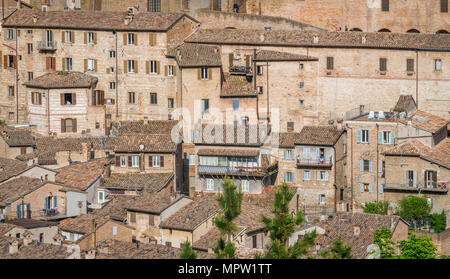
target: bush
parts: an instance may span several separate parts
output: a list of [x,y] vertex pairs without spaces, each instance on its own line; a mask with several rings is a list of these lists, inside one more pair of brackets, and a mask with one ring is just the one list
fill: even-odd
[[387,215],[388,212],[389,202],[385,201],[373,201],[375,202],[370,202],[365,204],[362,208],[365,213],[379,214],[383,215]]
[[434,232],[439,233],[445,230],[446,226],[446,215],[444,211],[441,211],[443,212],[439,214],[437,213],[431,214],[429,222],[431,227],[434,231]]

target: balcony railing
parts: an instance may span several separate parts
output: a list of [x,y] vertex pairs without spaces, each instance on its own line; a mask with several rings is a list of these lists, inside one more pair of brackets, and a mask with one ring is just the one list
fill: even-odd
[[243,66],[231,66],[229,69],[230,74],[239,74],[243,75],[250,74],[252,71],[251,67]]
[[228,166],[198,166],[198,171],[200,174],[204,174],[227,175],[241,175],[258,176],[263,175],[263,168],[261,167],[246,167],[232,166],[234,167]]
[[318,167],[328,168],[332,167],[332,158],[330,157],[329,159],[323,158],[312,159],[304,158],[297,158],[297,167],[311,167],[309,166]]
[[447,193],[448,191],[448,184],[446,183],[440,183],[433,182],[425,184],[420,183],[415,185],[415,186],[411,183],[387,183],[384,188],[384,190],[410,191],[411,192],[426,192],[443,193]]
[[56,216],[60,213],[59,212],[57,208],[46,208],[48,209],[43,209],[42,212],[41,216],[45,217],[49,217]]
[[57,43],[53,41],[39,41],[38,44],[38,50],[51,51],[52,51],[56,50],[57,46]]

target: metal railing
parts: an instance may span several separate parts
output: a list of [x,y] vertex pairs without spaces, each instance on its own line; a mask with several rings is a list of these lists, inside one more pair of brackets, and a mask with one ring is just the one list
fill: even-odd
[[422,183],[416,183],[416,185],[415,186],[412,182],[410,183],[387,183],[384,188],[386,190],[396,190],[417,191],[421,191],[428,192],[426,191],[437,192],[448,192],[448,186],[442,186],[447,184],[440,184],[436,182],[432,182],[424,184]]
[[230,67],[229,70],[230,73],[239,74],[248,74],[252,72],[252,71],[251,67],[243,66],[234,65]]
[[55,216],[59,215],[59,212],[57,208],[48,208],[46,209],[42,209],[42,214],[40,215],[45,216]]
[[56,50],[57,46],[57,43],[53,41],[39,41],[38,44],[38,50]]
[[319,166],[328,167],[332,166],[332,158],[331,156],[328,160],[325,158],[317,158],[313,159],[309,158],[302,158],[298,157],[297,160],[297,165],[302,166]]
[[369,114],[370,111],[378,112],[380,111],[389,112],[391,108],[383,107],[381,106],[383,105],[373,104],[367,104],[351,110],[350,110],[345,113],[345,119],[347,120],[351,120],[364,115]]
[[251,167],[231,166],[198,166],[198,172],[204,174],[220,174],[241,175],[260,175],[264,172],[262,167]]

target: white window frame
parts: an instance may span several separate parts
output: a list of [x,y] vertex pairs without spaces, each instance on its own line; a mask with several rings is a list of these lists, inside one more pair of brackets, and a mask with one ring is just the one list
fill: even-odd
[[110,58],[115,58],[116,57],[116,53],[113,49],[111,52],[110,50]]
[[[100,204],[104,203],[105,199],[105,191],[98,191],[98,203]],[[102,195],[102,198],[100,198],[100,195]]]
[[117,234],[117,226],[114,226],[112,227],[113,231],[113,236],[116,236]]
[[132,156],[132,167],[139,167],[140,165],[140,157],[138,156]]
[[173,72],[174,66],[172,65],[168,65],[168,76],[174,76]]
[[115,89],[116,88],[115,83],[116,82],[110,82],[109,85],[110,90],[111,89]]
[[188,154],[189,165],[195,165],[196,159],[196,155],[194,154]]
[[[391,137],[391,133],[393,132],[390,131],[382,131],[382,144],[394,144],[390,142]],[[387,136],[387,140],[386,138]]]
[[135,45],[134,34],[135,33],[127,33],[127,45]]
[[88,32],[87,35],[87,40],[88,44],[94,44],[94,32]]
[[206,181],[206,190],[211,191],[215,190],[214,189],[214,180],[209,178],[207,178]]
[[65,66],[67,71],[71,71],[73,66],[73,62],[72,58],[68,57],[66,57],[65,62]]
[[152,166],[155,167],[160,167],[161,157],[162,156],[152,156]]
[[317,180],[320,181],[328,181],[328,172],[326,171],[318,171],[318,175]]
[[87,63],[87,70],[90,71],[94,71],[95,69],[95,60],[90,58],[88,58]]
[[127,60],[127,63],[128,73],[135,73],[135,61],[133,60]]
[[[302,176],[303,180],[306,181],[311,181],[311,171],[309,170],[304,170]],[[308,176],[305,176],[306,173],[308,173]]]
[[126,167],[127,160],[126,156],[120,156],[120,166],[122,167]]
[[208,68],[206,67],[201,67],[201,80],[208,80],[209,76],[208,78]]
[[442,69],[442,60],[440,59],[435,59],[434,62],[434,70],[437,71],[441,71]]
[[65,38],[65,43],[71,43],[72,41],[72,32],[70,31],[65,31],[65,36],[64,34]]
[[285,172],[286,174],[286,180],[283,182],[290,183],[294,183],[294,173],[292,172]]
[[242,180],[241,183],[242,192],[247,193],[249,192],[250,185],[248,180]]
[[150,73],[153,74],[157,74],[157,61],[151,60],[150,63]]
[[367,130],[363,129],[362,131],[361,129],[361,143],[369,143],[369,130]]

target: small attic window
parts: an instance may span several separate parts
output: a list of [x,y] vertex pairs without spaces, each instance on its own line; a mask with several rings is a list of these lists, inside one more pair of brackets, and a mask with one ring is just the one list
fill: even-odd
[[359,236],[360,234],[360,227],[356,226],[353,227],[354,236]]

